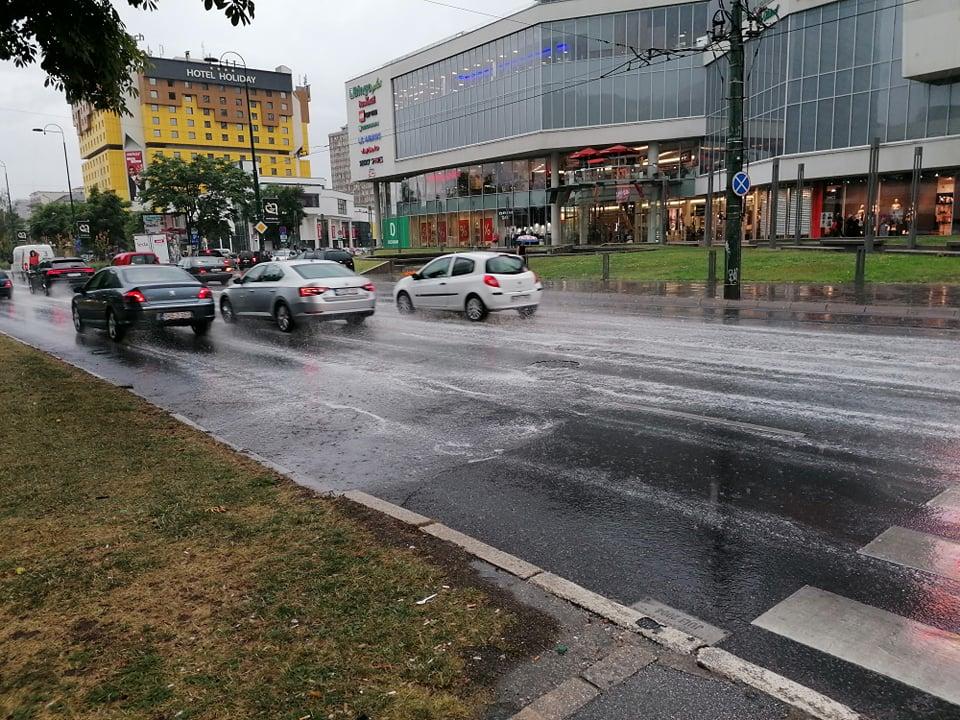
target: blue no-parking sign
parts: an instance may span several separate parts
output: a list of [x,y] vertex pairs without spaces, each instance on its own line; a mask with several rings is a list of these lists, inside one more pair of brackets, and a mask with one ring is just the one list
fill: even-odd
[[751,181],[747,173],[741,171],[734,175],[731,182],[732,189],[736,195],[743,197],[747,195],[751,187]]

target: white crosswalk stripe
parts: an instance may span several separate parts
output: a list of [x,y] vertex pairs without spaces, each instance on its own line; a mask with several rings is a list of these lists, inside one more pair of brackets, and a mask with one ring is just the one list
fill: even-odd
[[960,580],[960,544],[935,536],[901,527],[892,527],[859,551],[861,554],[930,573],[953,580]]
[[754,625],[875,672],[882,674],[952,703],[960,705],[960,635],[940,630],[877,608],[872,607],[814,587],[806,586],[755,620]]
[[928,502],[928,506],[937,508],[952,509],[960,510],[960,485],[948,489]]

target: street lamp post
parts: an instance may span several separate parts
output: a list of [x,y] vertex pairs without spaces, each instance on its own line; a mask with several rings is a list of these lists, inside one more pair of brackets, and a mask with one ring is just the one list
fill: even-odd
[[68,192],[71,210],[71,219],[73,226],[71,231],[71,235],[76,234],[76,220],[74,199],[72,191],[72,186],[64,129],[56,123],[50,123],[42,128],[33,128],[33,131],[46,135],[48,133],[57,133],[61,135],[68,187]]
[[[259,224],[261,218],[262,206],[261,192],[259,184],[259,178],[252,117],[252,111],[250,98],[247,65],[242,55],[235,51],[228,51],[222,54],[220,58],[212,57],[204,58],[207,62],[225,65],[224,58],[228,55],[234,55],[239,59],[244,71],[244,88],[247,111],[247,122],[251,154],[253,183],[256,206],[254,216],[255,224]],[[257,230],[260,245],[262,250],[263,241],[262,234]]]
[[8,205],[8,210],[11,215],[13,214],[13,208],[10,190],[9,180],[7,172],[7,168],[6,164],[2,161],[0,161],[0,166],[2,166],[4,170],[4,175],[6,187],[6,193]]

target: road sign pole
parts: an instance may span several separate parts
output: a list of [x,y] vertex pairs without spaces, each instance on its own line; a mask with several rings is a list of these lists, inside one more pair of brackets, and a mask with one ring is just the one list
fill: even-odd
[[743,164],[744,47],[743,34],[742,0],[733,0],[729,15],[730,28],[729,37],[729,64],[730,68],[728,108],[728,122],[725,161],[727,182],[726,197],[724,298],[728,300],[739,300],[741,296],[741,270],[742,266],[741,245],[743,198],[734,191],[733,180],[742,170]]

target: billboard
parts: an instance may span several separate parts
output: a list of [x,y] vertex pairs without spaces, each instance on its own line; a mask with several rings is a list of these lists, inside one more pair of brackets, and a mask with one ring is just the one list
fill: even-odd
[[124,151],[128,183],[129,196],[131,201],[136,201],[139,195],[140,189],[140,180],[144,167],[143,155],[142,151],[137,150],[135,151]]
[[150,57],[146,62],[145,76],[154,78],[197,83],[212,83],[240,88],[247,84],[252,88],[293,93],[292,75],[288,73],[273,72],[241,67],[225,66],[209,63]]
[[409,218],[405,217],[395,217],[386,219],[383,223],[383,246],[387,248],[406,248],[410,247],[409,227]]

